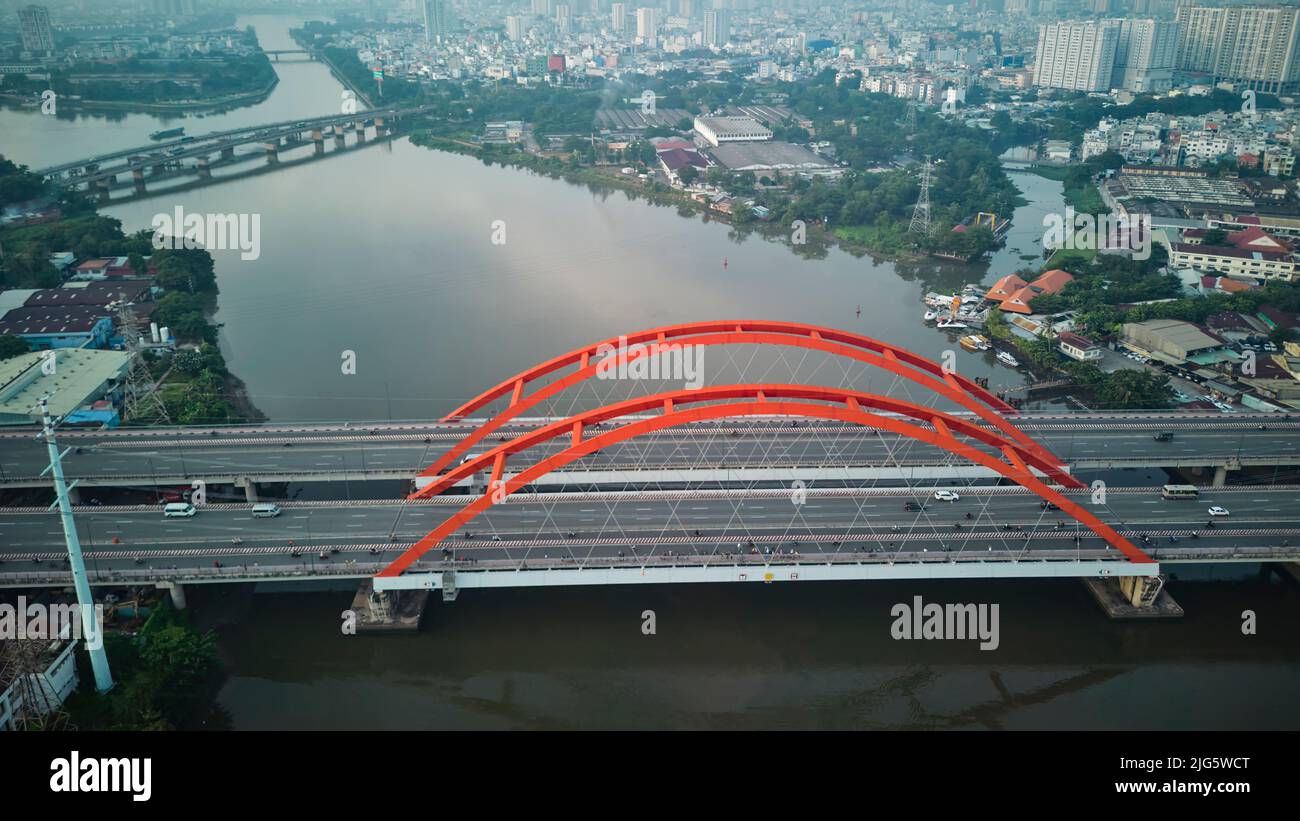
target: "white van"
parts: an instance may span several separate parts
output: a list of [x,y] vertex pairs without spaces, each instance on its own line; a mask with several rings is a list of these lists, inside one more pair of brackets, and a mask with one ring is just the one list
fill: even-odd
[[187,503],[169,503],[164,506],[164,516],[168,518],[177,517],[192,517],[197,513],[197,509],[193,504]]
[[252,517],[257,518],[273,518],[281,514],[281,510],[277,505],[268,503],[260,503],[253,506],[251,512]]

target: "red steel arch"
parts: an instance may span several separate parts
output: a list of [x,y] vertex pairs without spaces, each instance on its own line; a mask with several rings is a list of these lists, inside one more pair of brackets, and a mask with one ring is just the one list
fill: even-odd
[[[911,405],[911,409],[927,412],[932,429],[928,430],[892,417],[862,410],[863,404],[896,413],[909,403],[852,391],[802,386],[755,386],[750,385],[674,392],[600,408],[546,427],[502,445],[474,461],[476,471],[489,456],[493,464],[492,481],[484,495],[471,502],[398,557],[379,576],[397,576],[435,546],[498,501],[540,477],[600,449],[651,432],[695,422],[732,417],[782,415],[842,421],[880,429],[936,446],[982,465],[1028,489],[1075,518],[1135,563],[1150,563],[1155,561],[1085,508],[1069,500],[1035,477],[1027,464],[1039,457],[964,420]],[[574,440],[568,448],[535,464],[498,485],[508,453],[528,448],[546,431],[545,441],[567,432],[571,431]],[[663,408],[662,414],[632,422],[589,439],[581,438],[585,425],[658,406]],[[953,428],[982,441],[998,440],[1005,462],[954,438]],[[743,397],[751,401],[679,409],[678,404],[726,399]],[[770,400],[769,396],[827,401],[834,405]],[[713,392],[705,399],[702,391]]]
[[[1001,416],[1015,409],[969,380],[944,370],[940,365],[918,355],[871,338],[832,329],[792,323],[755,321],[723,321],[677,325],[644,331],[578,349],[542,363],[491,388],[445,416],[444,421],[461,418],[510,393],[510,405],[489,418],[422,472],[421,476],[434,476],[498,429],[531,408],[578,383],[597,376],[602,366],[615,368],[639,356],[650,355],[647,347],[620,349],[614,359],[605,364],[594,361],[607,346],[674,342],[678,344],[707,346],[735,344],[783,345],[833,354],[882,368],[916,383],[966,408],[1011,438],[1051,459],[1050,452]],[[576,363],[578,370],[526,396],[523,389],[529,382]]]
[[1050,454],[988,430],[967,420],[933,409],[889,397],[839,388],[811,386],[756,384],[706,387],[694,390],[684,390],[631,399],[587,411],[522,434],[457,466],[411,494],[412,499],[439,494],[459,481],[492,467],[495,476],[500,474],[503,461],[508,456],[571,432],[576,444],[584,427],[642,411],[715,401],[759,396],[809,399],[842,403],[848,401],[883,411],[926,421],[941,420],[948,428],[999,449],[1011,448],[1030,465],[1038,468],[1059,484],[1077,488],[1085,486],[1065,471]]

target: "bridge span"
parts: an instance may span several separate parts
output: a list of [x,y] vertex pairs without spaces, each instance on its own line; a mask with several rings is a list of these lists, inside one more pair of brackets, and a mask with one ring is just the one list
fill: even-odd
[[[1073,577],[1128,580],[1121,588],[1134,607],[1149,607],[1160,592],[1163,563],[1292,562],[1300,557],[1300,488],[1223,484],[1229,469],[1295,464],[1297,419],[1260,415],[1019,413],[979,384],[909,351],[850,332],[784,322],[729,320],[655,328],[576,349],[508,378],[434,423],[272,425],[231,428],[66,431],[65,472],[85,489],[206,480],[244,487],[246,502],[198,504],[189,518],[164,518],[156,506],[78,505],[72,513],[94,583],[168,583],[180,597],[183,583],[371,576],[372,596],[439,589],[448,600],[462,587],[892,578]],[[904,399],[844,384],[741,382],[656,392],[628,385],[628,397],[553,416],[534,415],[563,402],[568,389],[650,354],[623,346],[633,342],[797,347],[844,359],[909,385]],[[62,531],[45,508],[0,509],[0,585],[66,584],[69,575],[61,560]],[[285,502],[272,518],[253,517],[258,482],[400,480],[392,498],[371,501]],[[1165,500],[1156,488],[1099,487],[1080,480],[1078,471],[1138,466],[1215,468],[1218,475],[1191,500]],[[13,490],[38,486],[42,466],[28,431],[0,433],[0,481]]]
[[[188,177],[210,180],[213,169],[261,158],[269,165],[279,164],[281,151],[312,144],[315,156],[324,156],[329,141],[337,152],[347,147],[346,136],[352,134],[354,147],[366,143],[368,128],[373,128],[375,139],[391,134],[405,120],[426,113],[428,107],[388,107],[380,109],[360,110],[297,121],[288,121],[221,131],[198,136],[179,137],[45,168],[35,172],[64,187],[93,191],[105,200],[116,187],[132,187],[137,194],[145,194],[149,183]],[[256,145],[256,151],[239,153],[238,148]]]

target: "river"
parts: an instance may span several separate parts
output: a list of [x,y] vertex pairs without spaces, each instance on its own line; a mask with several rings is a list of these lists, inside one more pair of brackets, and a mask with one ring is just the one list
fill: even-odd
[[[245,586],[207,586],[189,595],[198,620],[216,626],[229,674],[213,724],[238,728],[386,727],[390,728],[715,727],[1298,728],[1293,701],[1300,678],[1300,608],[1294,590],[1246,568],[1212,578],[1191,572],[1170,587],[1189,615],[1177,624],[1107,623],[1076,582],[889,583],[467,592],[453,605],[434,604],[418,636],[353,639],[340,635],[338,615],[351,599],[348,591],[253,596]],[[1062,209],[1060,183],[1017,174],[1025,198],[1006,246],[987,266],[905,265],[856,257],[835,247],[813,260],[755,236],[740,240],[728,227],[626,197],[416,147],[404,139],[300,167],[110,207],[128,231],[145,228],[159,211],[259,213],[261,254],[255,261],[216,251],[222,349],[256,405],[274,420],[430,418],[534,362],[603,337],[660,324],[718,318],[779,318],[855,330],[939,358],[954,342],[922,324],[920,295],[1011,272],[1036,248],[1044,213]],[[0,153],[36,167],[142,144],[153,129],[184,124],[192,133],[336,112],[342,88],[319,62],[282,62],[278,88],[262,103],[202,118],[0,111]],[[999,602],[1002,645],[985,653],[970,643],[892,641],[889,608],[918,594],[934,602]],[[1023,378],[986,356],[957,351],[960,372],[1011,386]],[[290,47],[288,17],[247,17],[266,47]],[[1260,616],[1259,636],[1241,635],[1242,610]],[[641,634],[641,613],[649,608],[658,616],[655,636]],[[346,376],[339,365],[345,351],[356,352],[357,373]],[[506,243],[491,242],[496,220],[505,221]]]

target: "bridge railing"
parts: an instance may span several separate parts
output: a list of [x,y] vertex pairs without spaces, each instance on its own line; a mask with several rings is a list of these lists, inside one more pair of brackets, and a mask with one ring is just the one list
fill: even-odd
[[[654,567],[695,568],[735,567],[754,570],[852,564],[909,564],[1113,562],[1124,566],[1128,560],[1114,550],[966,550],[894,552],[883,548],[875,551],[809,555],[797,552],[777,554],[704,554],[633,556],[579,559],[569,558],[513,560],[450,559],[416,562],[408,573],[471,572],[519,572],[557,570],[633,569]],[[160,582],[231,582],[249,580],[289,581],[322,578],[363,578],[373,576],[388,565],[384,562],[306,558],[299,564],[262,565],[257,562],[211,567],[163,567],[89,571],[89,581],[96,585],[154,584]],[[1147,548],[1147,552],[1159,562],[1197,563],[1294,561],[1300,557],[1300,547],[1273,546],[1218,548]],[[68,571],[0,571],[0,587],[14,587],[72,583]]]

